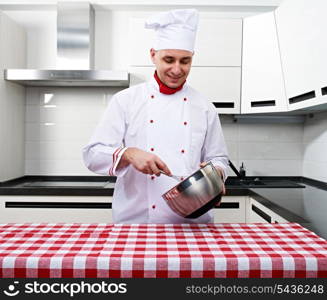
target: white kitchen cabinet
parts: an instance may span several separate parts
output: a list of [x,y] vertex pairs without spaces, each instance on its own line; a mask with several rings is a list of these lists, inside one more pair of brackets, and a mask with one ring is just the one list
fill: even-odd
[[[206,96],[209,102],[213,102],[217,108],[217,112],[220,113],[231,114],[240,112],[240,82],[241,72],[240,67],[192,67],[191,71],[187,80],[188,84],[197,90],[205,96]],[[131,81],[131,85],[135,85],[150,79],[154,75],[155,67],[130,67],[129,69]]]
[[25,132],[24,128],[25,114],[25,88],[21,86],[4,80],[4,69],[9,68],[26,68],[26,35],[24,29],[13,21],[6,15],[0,12],[0,144],[0,182],[12,179],[24,175],[24,136]]
[[[98,204],[106,204],[111,203],[112,197],[106,196],[27,196],[0,196],[0,223],[17,222],[15,223],[34,222],[47,222],[56,223],[65,222],[94,223],[112,223],[112,210],[105,208],[95,208],[85,207],[85,203]],[[69,208],[35,207],[37,201],[42,206],[50,205],[52,207],[54,202],[65,206],[70,203],[74,203]],[[7,206],[16,206],[14,207],[5,207]]]
[[287,111],[287,104],[278,42],[276,28],[274,12],[267,13],[245,18],[243,22],[242,79],[241,114],[253,113],[261,113],[280,112]]
[[[241,66],[241,54],[242,32],[242,19],[228,19],[210,18],[200,15],[200,17],[195,46],[195,51],[193,63],[194,66]],[[144,28],[144,23],[147,18],[131,18],[129,26],[129,39],[131,47],[130,48],[130,58],[129,62],[130,66],[151,66],[152,64],[149,52],[153,45],[155,35],[154,30],[149,30]]]
[[247,196],[224,196],[221,202],[220,207],[214,209],[214,222],[217,223],[245,223],[246,221],[246,214],[248,198]]
[[270,210],[255,200],[251,198],[249,198],[248,208],[246,212],[246,222],[249,223],[271,223],[271,210]]
[[193,62],[194,66],[241,66],[242,31],[242,19],[230,19],[208,18],[200,16],[198,30],[196,40],[194,58]]
[[249,198],[248,203],[246,214],[246,222],[249,223],[288,223],[289,221],[282,217],[265,206],[252,198]]
[[327,20],[326,16],[327,6],[327,1],[323,0],[316,0],[312,1],[302,0],[287,0],[282,3],[279,8],[275,11],[278,37],[279,38],[281,55],[286,88],[286,93],[288,100],[288,106],[289,110],[303,109],[327,103],[327,62],[326,58],[327,48],[326,36]]
[[236,114],[240,113],[240,97],[241,75],[241,67],[199,67],[193,66],[188,78],[188,83],[194,88],[207,97],[208,101],[213,102],[217,109],[217,113],[232,114]]

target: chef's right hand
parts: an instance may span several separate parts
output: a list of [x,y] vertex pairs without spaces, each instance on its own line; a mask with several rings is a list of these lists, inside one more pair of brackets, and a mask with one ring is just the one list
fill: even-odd
[[121,168],[130,164],[136,169],[141,172],[145,174],[155,175],[159,176],[161,171],[165,172],[166,174],[170,176],[171,172],[167,166],[159,157],[154,154],[150,153],[134,147],[126,149],[122,156],[117,168]]

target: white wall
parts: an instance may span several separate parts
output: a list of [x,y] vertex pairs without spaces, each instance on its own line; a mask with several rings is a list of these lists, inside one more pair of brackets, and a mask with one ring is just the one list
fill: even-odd
[[303,143],[304,149],[303,172],[303,176],[306,177],[322,181],[327,183],[327,112],[324,112],[315,114],[313,118],[307,117],[304,127]]

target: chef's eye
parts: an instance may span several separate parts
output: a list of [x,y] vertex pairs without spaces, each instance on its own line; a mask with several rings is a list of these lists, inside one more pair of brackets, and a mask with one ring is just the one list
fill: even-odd
[[164,58],[164,60],[165,62],[171,64],[169,63],[173,63],[174,59],[173,61],[173,58],[171,58],[167,57],[169,58]]
[[185,58],[187,59],[182,59],[181,62],[181,64],[189,64],[190,62],[190,58]]

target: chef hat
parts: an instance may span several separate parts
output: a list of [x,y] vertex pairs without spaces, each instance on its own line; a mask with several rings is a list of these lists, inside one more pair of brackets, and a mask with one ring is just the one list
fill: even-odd
[[145,28],[150,29],[154,29],[156,32],[156,39],[153,47],[155,50],[168,49],[175,49],[186,50],[192,52],[194,51],[194,47],[197,27],[198,23],[198,11],[194,9],[179,9],[177,10],[173,10],[166,12],[162,12],[152,16],[145,23]]

